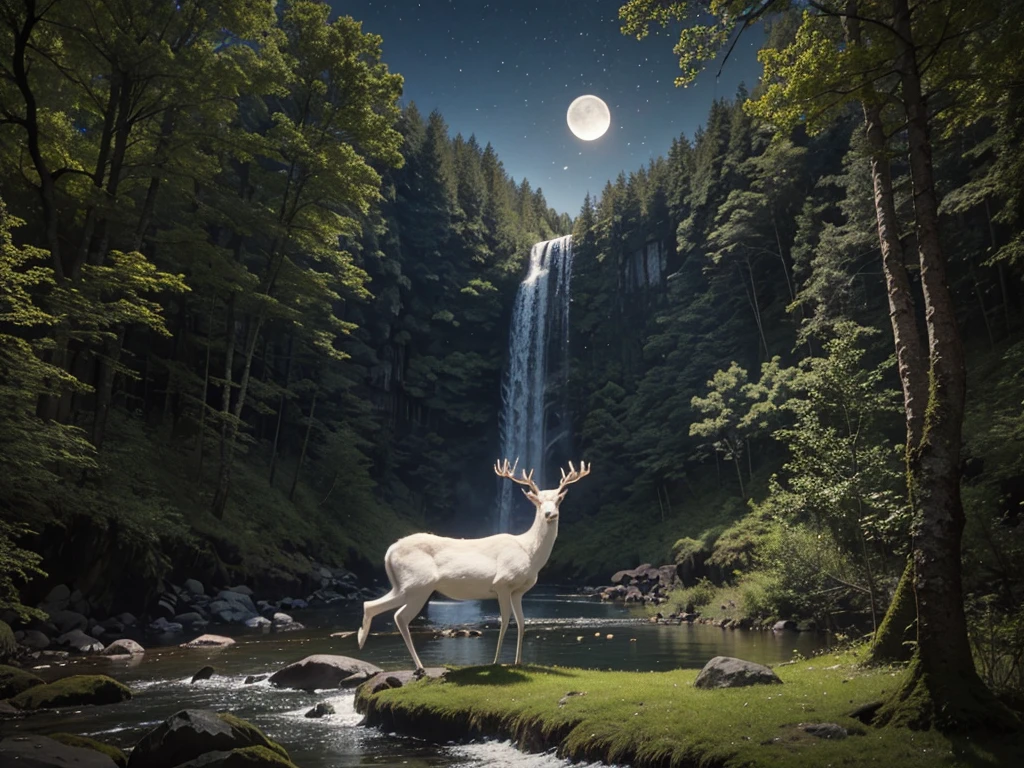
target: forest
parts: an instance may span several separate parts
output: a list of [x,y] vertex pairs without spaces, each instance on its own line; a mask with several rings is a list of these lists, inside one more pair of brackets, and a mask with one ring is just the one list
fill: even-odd
[[[372,576],[389,541],[413,529],[474,536],[494,529],[494,456],[510,310],[532,243],[573,233],[570,398],[574,451],[596,469],[573,495],[544,580],[605,584],[613,571],[642,563],[677,563],[685,586],[679,605],[730,606],[741,616],[810,618],[836,631],[887,638],[884,657],[905,658],[913,647],[914,600],[932,612],[917,630],[963,638],[989,689],[1024,696],[1024,211],[1022,31],[1012,3],[892,4],[869,2],[804,4],[712,2],[707,26],[685,28],[677,49],[684,83],[740,28],[769,19],[763,81],[715,102],[697,134],[679,137],[662,157],[607,182],[573,218],[549,208],[541,189],[511,178],[485,138],[451,136],[443,116],[401,103],[402,79],[381,60],[380,39],[316,1],[155,4],[131,0],[58,3],[0,2],[0,476],[0,608],[28,617],[50,584],[73,581],[107,605],[146,605],[164,579],[198,573],[287,591],[314,557]],[[629,35],[685,18],[694,3],[632,0],[621,11]]]

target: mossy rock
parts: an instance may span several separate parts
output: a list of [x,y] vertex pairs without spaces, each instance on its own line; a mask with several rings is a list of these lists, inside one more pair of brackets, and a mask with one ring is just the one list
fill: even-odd
[[[246,721],[227,713],[219,713],[203,710],[182,710],[166,720],[144,736],[132,752],[129,759],[129,768],[173,768],[186,764],[190,766],[222,765],[291,765],[287,750],[268,738],[257,728]],[[229,759],[226,754],[257,747],[282,759],[283,763],[268,763],[242,762],[222,763],[217,761]],[[236,760],[254,760],[262,753],[253,751],[231,759]],[[221,753],[218,757],[209,753]]]
[[292,762],[282,757],[277,753],[265,747],[259,746],[251,746],[233,750],[229,752],[214,752],[208,753],[196,759],[180,765],[176,768],[299,768]]
[[4,665],[0,665],[0,699],[10,698],[30,689],[44,684],[43,680],[34,674],[18,668]]
[[10,703],[16,708],[25,710],[48,709],[70,706],[113,704],[132,699],[132,694],[129,688],[106,675],[74,675],[46,684],[33,687],[10,699]]
[[16,655],[18,647],[13,631],[6,622],[0,620],[0,662],[8,660]]
[[128,760],[127,756],[121,749],[85,736],[63,733],[46,734],[52,739],[68,746],[91,749],[106,755],[112,759],[119,768],[126,768]]

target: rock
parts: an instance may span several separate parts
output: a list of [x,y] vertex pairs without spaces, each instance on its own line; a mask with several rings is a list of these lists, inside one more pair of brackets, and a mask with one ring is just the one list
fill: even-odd
[[77,746],[69,746],[49,737],[34,735],[18,735],[5,738],[0,742],[0,763],[7,765],[16,765],[22,768],[115,768],[118,764],[108,755],[93,749]]
[[281,625],[276,625],[272,628],[278,632],[286,632],[303,630],[307,627],[301,623],[296,621],[290,623]]
[[188,642],[181,644],[181,647],[188,648],[222,648],[235,644],[235,641],[231,638],[223,636],[211,634],[204,634]]
[[21,644],[28,648],[35,650],[42,650],[48,648],[50,644],[50,639],[43,633],[37,630],[26,630],[22,639]]
[[357,703],[366,697],[382,690],[401,687],[424,677],[429,678],[440,678],[446,676],[448,669],[441,667],[429,667],[424,670],[425,674],[418,677],[414,670],[403,670],[388,672],[379,672],[358,687],[356,694]]
[[211,614],[217,614],[224,611],[228,611],[232,609],[232,603],[226,600],[217,599],[212,601],[208,604],[207,609]]
[[102,652],[104,649],[104,644],[95,638],[88,635],[79,629],[75,629],[60,636],[56,639],[56,643],[61,646],[67,647],[82,653]]
[[335,714],[335,709],[329,702],[320,702],[307,712],[305,714],[305,718],[320,718],[329,715]]
[[272,626],[272,622],[268,619],[258,615],[253,617],[249,618],[244,621],[245,626],[249,628],[268,629]]
[[91,612],[91,606],[89,602],[83,595],[79,589],[72,591],[69,597],[69,608],[78,613],[88,616]]
[[191,679],[191,683],[193,684],[199,681],[210,679],[215,673],[215,667],[208,665],[206,665],[196,672]]
[[731,657],[718,656],[713,658],[705,665],[694,682],[694,686],[700,688],[726,688],[741,687],[760,684],[781,684],[782,682],[772,670],[762,665]]
[[[217,596],[218,600],[225,601],[234,605],[242,608],[252,614],[257,614],[255,605],[251,598],[245,594],[229,590],[221,590]],[[215,610],[211,606],[211,611]]]
[[320,654],[307,657],[282,669],[270,676],[269,682],[278,687],[311,691],[319,689],[333,689],[341,687],[353,687],[382,671],[378,666],[345,656]]
[[772,627],[773,632],[792,631],[797,631],[797,623],[791,620],[779,620]]
[[40,605],[41,609],[47,612],[64,610],[69,607],[71,592],[70,588],[64,584],[60,584],[51,589]]
[[69,610],[61,610],[50,613],[51,622],[57,627],[58,633],[65,634],[75,629],[84,630],[88,627],[88,621],[87,617],[77,612]]
[[155,608],[155,612],[163,616],[163,618],[169,619],[178,613],[178,599],[176,595],[170,592],[166,592],[160,595]]
[[258,729],[245,721],[225,713],[216,713],[204,710],[182,710],[166,720],[142,738],[131,753],[128,764],[129,768],[174,768],[212,752],[230,752],[236,749],[250,747],[262,747],[287,761],[289,757],[284,749],[269,739]]
[[275,612],[272,617],[272,621],[274,625],[279,627],[283,625],[294,623],[294,619],[289,615],[282,612]]
[[124,768],[127,764],[127,757],[123,751],[115,746],[98,741],[89,737],[65,733],[51,733],[48,737],[65,745],[78,748],[90,749],[107,756],[120,768]]
[[182,632],[184,628],[180,623],[168,621],[165,617],[160,617],[149,625],[147,629],[157,634],[177,634]]
[[268,675],[265,674],[261,675],[251,675],[246,677],[244,681],[245,685],[255,684],[267,679]]
[[173,621],[182,625],[183,626],[191,626],[204,621],[204,616],[197,611],[191,611],[174,616]]
[[27,710],[46,709],[69,706],[113,704],[132,699],[132,693],[126,686],[105,675],[74,675],[46,684],[35,686],[10,699],[10,703],[18,709]]
[[125,612],[116,617],[121,624],[126,627],[131,627],[137,625],[137,620],[135,616],[130,613]]
[[186,590],[193,595],[205,595],[205,590],[203,584],[198,580],[189,578],[191,579],[186,579],[183,585]]
[[228,591],[245,596],[251,598],[254,593],[251,588],[243,584],[238,586],[228,588]]
[[307,601],[300,598],[286,598],[280,601],[280,606],[294,610],[299,610],[308,608],[308,604]]
[[141,655],[145,653],[145,648],[135,641],[130,639],[125,638],[114,641],[103,650],[103,655]]
[[13,697],[31,688],[44,684],[43,680],[37,676],[27,671],[15,667],[0,665],[0,699],[5,699]]
[[848,734],[847,730],[843,727],[834,723],[801,723],[797,727],[807,733],[822,739],[827,739],[838,740],[847,738]]
[[9,625],[5,621],[0,621],[0,662],[5,661],[13,657],[17,652],[18,648],[18,644],[14,634]]
[[295,764],[276,753],[264,747],[257,746],[236,749],[229,752],[220,751],[207,753],[196,759],[182,764],[176,768],[298,768]]

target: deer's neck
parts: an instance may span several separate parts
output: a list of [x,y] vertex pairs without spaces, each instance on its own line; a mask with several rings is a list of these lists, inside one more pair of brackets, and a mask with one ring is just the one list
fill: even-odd
[[558,520],[548,523],[544,521],[542,514],[537,513],[533,524],[529,530],[520,536],[524,549],[531,554],[531,561],[535,571],[539,571],[546,563],[550,556],[558,531]]

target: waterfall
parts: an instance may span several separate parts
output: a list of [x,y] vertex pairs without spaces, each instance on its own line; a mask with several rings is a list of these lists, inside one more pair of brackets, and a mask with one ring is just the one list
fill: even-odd
[[[514,462],[518,456],[518,469],[534,469],[533,480],[542,488],[546,485],[545,461],[559,445],[568,441],[568,411],[564,396],[568,373],[568,347],[570,287],[572,264],[571,235],[555,239],[535,244],[531,249],[529,270],[517,292],[511,323],[508,361],[502,388],[503,408],[500,425],[502,457]],[[498,501],[499,510],[497,531],[506,533],[513,527],[516,508],[523,509],[518,488],[507,480],[500,483]]]

